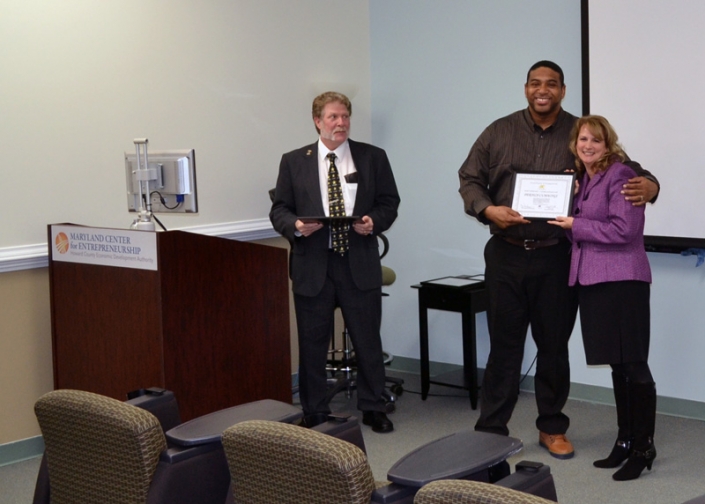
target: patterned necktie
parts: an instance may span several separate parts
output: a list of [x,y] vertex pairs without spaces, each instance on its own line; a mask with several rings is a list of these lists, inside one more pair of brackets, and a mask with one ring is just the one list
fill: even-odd
[[335,252],[343,255],[348,249],[348,224],[343,220],[336,220],[335,217],[343,217],[346,215],[340,180],[337,168],[335,164],[335,154],[331,152],[327,156],[330,162],[328,176],[328,184],[329,216],[334,219],[331,222],[331,229],[332,247]]

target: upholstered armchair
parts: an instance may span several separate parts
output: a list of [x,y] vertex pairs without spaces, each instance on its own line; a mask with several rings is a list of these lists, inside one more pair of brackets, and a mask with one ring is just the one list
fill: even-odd
[[44,437],[46,465],[49,489],[41,489],[41,475],[34,502],[45,502],[50,497],[52,503],[68,504],[155,503],[223,503],[227,495],[229,479],[226,461],[219,443],[188,448],[168,448],[161,423],[150,411],[110,398],[89,392],[73,390],[57,390],[43,395],[35,405],[35,412]]
[[331,436],[295,425],[256,420],[237,424],[224,431],[222,441],[230,469],[232,494],[235,502],[246,502],[250,504],[323,503],[350,504],[369,503],[376,485],[364,451],[352,444]]
[[439,480],[426,485],[419,490],[414,499],[413,504],[550,504],[554,502],[534,495],[497,485],[482,482],[465,480]]

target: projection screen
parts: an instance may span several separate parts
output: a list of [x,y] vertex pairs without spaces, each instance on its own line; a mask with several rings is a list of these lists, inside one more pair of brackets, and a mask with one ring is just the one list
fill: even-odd
[[705,142],[705,31],[701,25],[705,15],[705,3],[698,0],[582,0],[583,16],[583,73],[584,113],[604,115],[615,128],[628,155],[654,174],[660,180],[661,190],[656,203],[647,207],[646,220],[647,249],[668,252],[676,252],[689,247],[705,248],[705,206],[702,201],[705,187],[705,169],[699,151]]

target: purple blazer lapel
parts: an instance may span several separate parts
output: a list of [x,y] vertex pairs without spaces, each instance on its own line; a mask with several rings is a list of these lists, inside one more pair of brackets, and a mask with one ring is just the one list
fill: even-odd
[[584,189],[584,198],[582,199],[587,199],[597,186],[601,185],[604,179],[605,172],[596,173],[591,179],[586,173],[584,177],[584,181],[586,182],[586,186]]

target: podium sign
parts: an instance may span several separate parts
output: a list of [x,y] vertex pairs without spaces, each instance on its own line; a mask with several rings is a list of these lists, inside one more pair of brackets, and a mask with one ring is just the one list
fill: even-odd
[[52,261],[57,261],[96,265],[151,270],[158,271],[157,248],[156,232],[146,231],[99,228],[64,225],[50,225],[50,230]]

